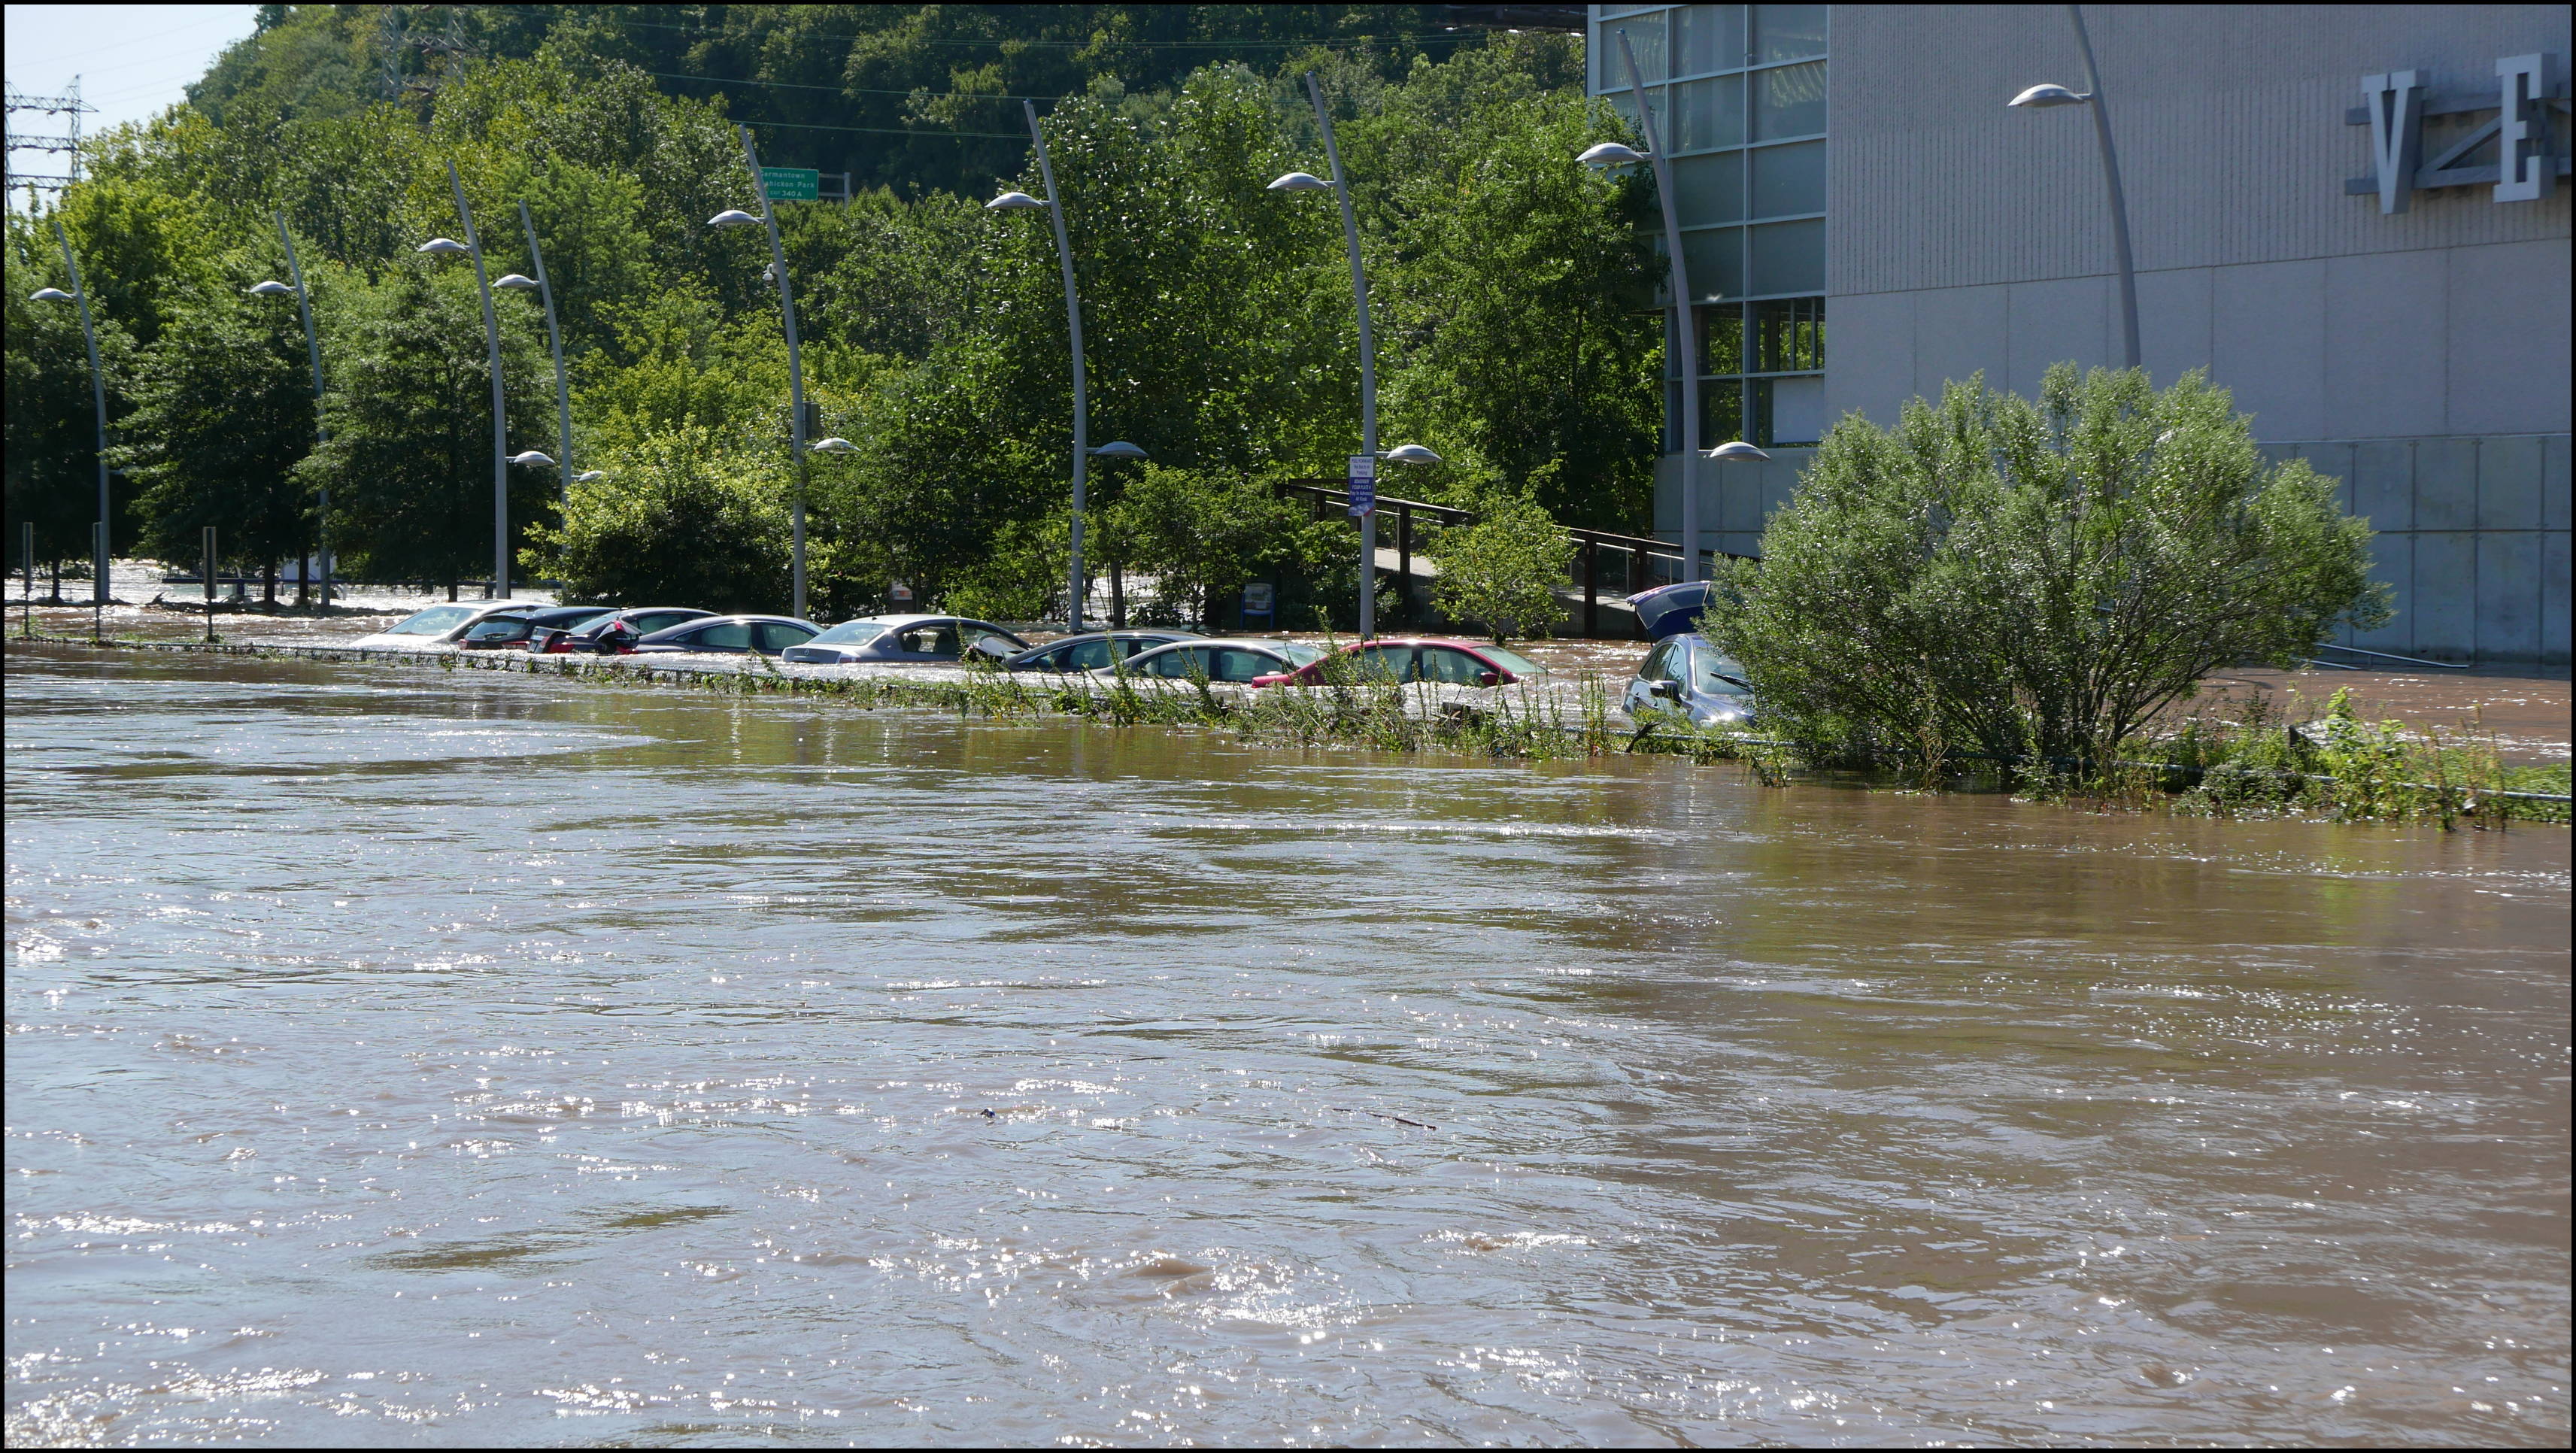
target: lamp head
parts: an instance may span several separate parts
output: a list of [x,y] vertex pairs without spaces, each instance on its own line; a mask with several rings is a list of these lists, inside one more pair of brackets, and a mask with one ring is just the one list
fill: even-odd
[[763,219],[738,209],[728,209],[711,218],[708,225],[712,227],[721,227],[761,225]]
[[292,296],[295,290],[288,285],[274,280],[266,280],[249,287],[246,291],[249,295],[267,297]]
[[1726,443],[1706,451],[1707,457],[1724,462],[1749,462],[1766,460],[1771,457],[1764,451],[1746,442],[1738,440]]
[[2090,99],[2089,94],[2075,92],[2064,86],[2052,83],[2044,83],[2027,88],[2008,103],[2011,107],[2048,107],[2083,103]]
[[520,274],[513,273],[494,280],[493,286],[497,288],[520,290],[529,290],[538,289],[541,285],[534,280]]
[[1147,452],[1139,446],[1125,440],[1116,440],[1088,450],[1092,456],[1115,459],[1144,459],[1148,457]]
[[52,287],[46,287],[30,295],[31,301],[59,302],[64,301],[76,301],[74,295]]
[[515,465],[552,465],[556,461],[541,451],[531,450],[516,455],[510,456],[508,462]]
[[1308,173],[1297,171],[1283,175],[1267,185],[1267,191],[1302,191],[1331,190],[1331,184]]
[[808,446],[809,451],[840,455],[854,454],[858,451],[857,446],[845,438],[833,436],[814,442]]
[[1384,452],[1382,457],[1390,462],[1410,464],[1438,464],[1443,462],[1442,458],[1429,448],[1418,444],[1405,444]]
[[1010,190],[985,203],[986,210],[1013,210],[1044,209],[1048,204],[1019,190]]
[[1578,162],[1587,166],[1604,167],[1633,164],[1649,160],[1645,154],[1625,144],[1613,141],[1597,144],[1583,151],[1577,158]]
[[578,473],[573,478],[575,482],[588,482],[606,478],[605,471],[591,470]]
[[466,245],[444,237],[438,237],[418,246],[415,252],[439,256],[462,255],[469,254],[471,250]]

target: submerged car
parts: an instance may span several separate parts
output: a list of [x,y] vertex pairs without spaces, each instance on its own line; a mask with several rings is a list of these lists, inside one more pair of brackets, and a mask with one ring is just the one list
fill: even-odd
[[465,650],[524,649],[540,629],[572,628],[609,614],[605,607],[590,606],[539,608],[489,615],[471,625],[458,640],[458,645]]
[[451,646],[476,623],[492,616],[520,613],[539,608],[502,601],[448,602],[426,607],[383,631],[363,636],[349,644],[364,649],[432,650]]
[[643,636],[633,647],[636,654],[707,653],[776,655],[800,646],[820,633],[820,628],[809,622],[782,616],[740,614],[695,619]]
[[712,612],[695,608],[644,607],[608,610],[592,619],[562,628],[539,628],[530,634],[526,648],[533,653],[597,652],[604,655],[628,652],[642,637],[684,622],[711,616]]
[[1083,672],[1100,669],[1134,657],[1157,646],[1199,639],[1194,632],[1164,629],[1093,631],[1032,647],[1003,661],[1004,668],[1012,671]]
[[784,657],[789,663],[822,665],[898,663],[957,664],[965,652],[974,652],[998,662],[1025,652],[1029,644],[1016,634],[985,621],[942,615],[907,614],[866,617],[838,624],[789,650]]
[[1489,644],[1450,639],[1413,638],[1356,643],[1345,647],[1335,658],[1314,660],[1291,672],[1261,678],[1254,684],[1308,686],[1324,684],[1345,669],[1352,679],[1365,682],[1429,683],[1477,687],[1490,687],[1545,680],[1547,670],[1512,651]]
[[1315,647],[1292,641],[1245,638],[1185,639],[1139,652],[1121,663],[1094,669],[1090,674],[1099,681],[1132,678],[1250,683],[1294,670],[1320,658],[1323,653]]
[[1622,708],[1634,716],[1643,711],[1679,712],[1699,726],[1729,726],[1750,723],[1754,713],[1753,694],[1743,667],[1700,634],[1689,632],[1665,637],[1650,650],[1622,697]]

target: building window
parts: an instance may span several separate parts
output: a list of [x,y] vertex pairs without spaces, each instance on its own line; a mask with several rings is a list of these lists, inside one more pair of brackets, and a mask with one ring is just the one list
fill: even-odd
[[[1743,437],[1763,446],[1813,443],[1822,433],[1827,186],[1827,14],[1826,5],[1593,6],[1592,88],[1634,124],[1634,103],[1618,38],[1627,35],[1671,160],[1685,271],[1699,337],[1703,444]],[[1677,349],[1668,349],[1667,451],[1678,450],[1682,406]]]

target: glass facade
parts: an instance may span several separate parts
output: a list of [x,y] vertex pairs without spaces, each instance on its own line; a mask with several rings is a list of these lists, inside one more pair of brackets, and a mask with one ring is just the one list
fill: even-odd
[[[1671,158],[1692,311],[1699,332],[1704,446],[1740,437],[1765,446],[1813,443],[1822,431],[1827,152],[1826,5],[1750,5],[1596,5],[1591,8],[1590,88],[1634,122],[1634,106],[1621,40],[1631,48]],[[1679,449],[1679,349],[1669,349],[1667,452]]]

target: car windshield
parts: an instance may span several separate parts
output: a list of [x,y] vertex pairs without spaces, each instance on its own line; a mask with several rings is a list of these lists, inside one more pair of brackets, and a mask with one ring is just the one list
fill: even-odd
[[853,620],[832,627],[813,637],[807,644],[820,645],[855,645],[874,640],[889,628],[884,624],[865,620]]
[[1732,658],[1710,647],[1702,647],[1692,653],[1692,689],[1698,694],[1741,696],[1749,693],[1744,667]]
[[452,630],[478,613],[482,607],[472,605],[448,604],[422,610],[389,629],[387,635],[437,635]]
[[1325,654],[1321,649],[1303,643],[1283,641],[1270,644],[1272,648],[1280,652],[1292,666],[1302,666],[1319,659]]
[[1511,651],[1496,646],[1482,646],[1478,649],[1486,657],[1517,677],[1525,678],[1547,675],[1546,669]]

